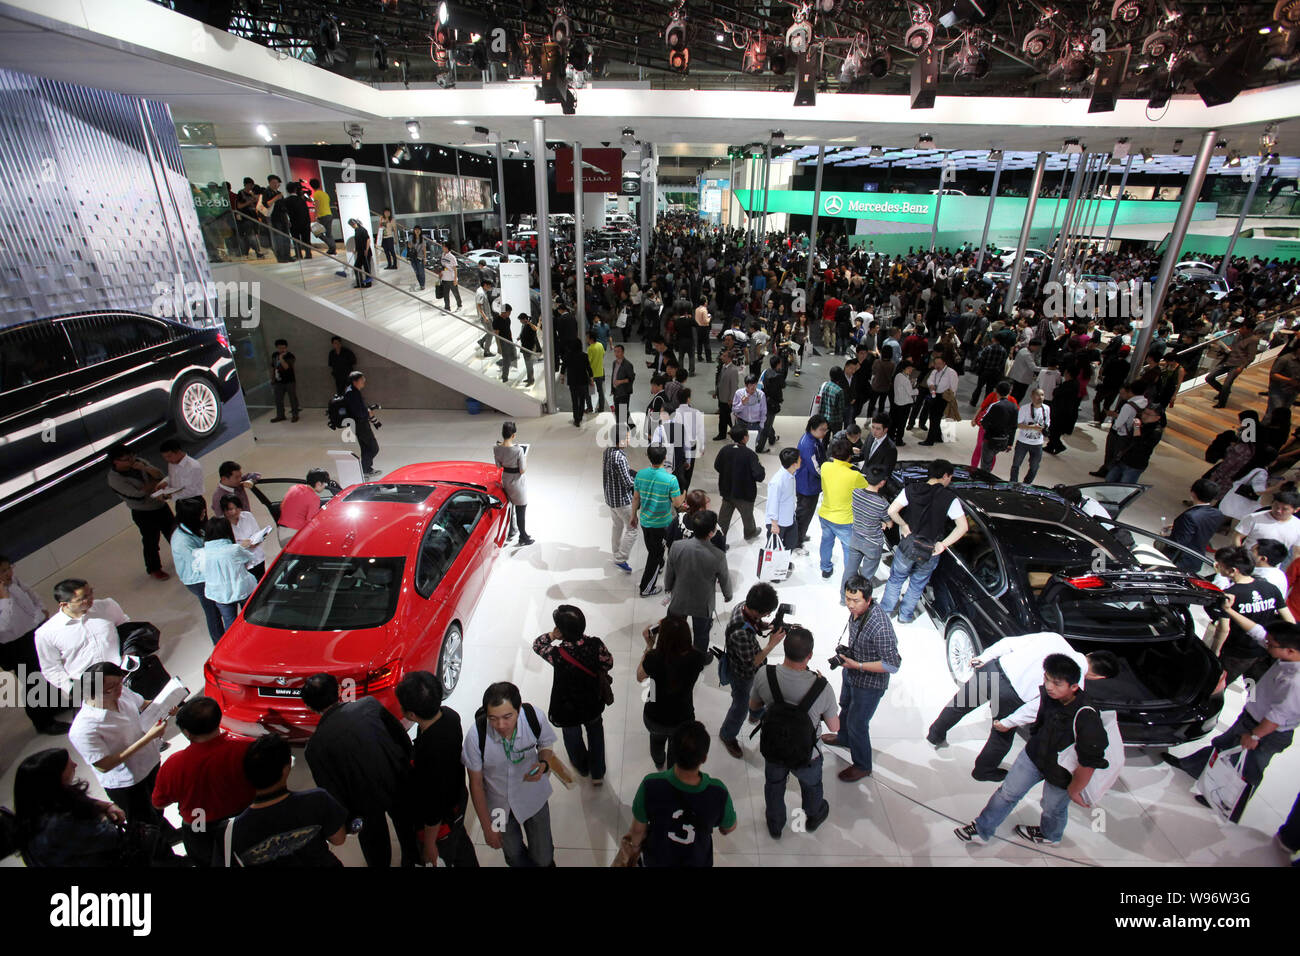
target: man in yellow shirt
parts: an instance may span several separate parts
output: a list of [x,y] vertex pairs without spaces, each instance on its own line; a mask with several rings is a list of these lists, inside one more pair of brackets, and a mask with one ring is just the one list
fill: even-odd
[[853,526],[852,494],[855,489],[868,487],[868,482],[862,473],[852,468],[850,462],[852,447],[847,438],[840,436],[832,441],[829,449],[830,457],[821,468],[822,500],[818,515],[821,526],[820,561],[822,578],[830,578],[833,572],[832,556],[835,539],[840,542],[843,561],[847,566]]
[[316,221],[320,223],[324,230],[323,237],[330,255],[336,255],[336,248],[335,241],[332,235],[332,224],[333,218],[331,202],[328,194],[322,187],[321,180],[313,178],[308,181],[312,191],[312,198],[316,215]]
[[[598,398],[598,404],[597,413],[603,412],[607,409],[603,389],[605,348],[598,340],[596,333],[593,329],[589,329],[586,336],[587,342],[587,355]],[[587,410],[591,411],[590,400],[588,397]]]

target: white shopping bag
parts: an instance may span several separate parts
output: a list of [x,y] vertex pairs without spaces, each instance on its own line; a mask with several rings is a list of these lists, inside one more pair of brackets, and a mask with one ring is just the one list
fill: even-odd
[[1230,822],[1238,822],[1254,788],[1241,776],[1247,754],[1242,747],[1238,746],[1226,750],[1213,752],[1203,771],[1193,786],[1193,792],[1198,793],[1205,798],[1213,809]]
[[944,443],[952,443],[957,441],[957,435],[956,422],[948,419],[941,419],[940,425],[941,427],[941,438]]
[[[1104,754],[1108,767],[1096,770],[1080,794],[1081,799],[1090,807],[1095,806],[1116,781],[1125,764],[1124,742],[1120,733],[1116,713],[1112,710],[1098,712],[1108,739]],[[1072,774],[1079,767],[1076,746],[1072,744],[1058,755],[1057,764]],[[1076,724],[1079,712],[1087,708],[1079,708],[1075,716]]]
[[769,533],[766,541],[759,551],[757,577],[759,581],[776,581],[781,580],[785,577],[789,564],[789,556],[779,536]]

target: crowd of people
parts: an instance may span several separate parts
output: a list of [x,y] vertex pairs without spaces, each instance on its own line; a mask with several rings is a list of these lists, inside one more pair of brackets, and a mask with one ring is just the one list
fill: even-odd
[[[889,257],[828,242],[807,285],[801,237],[772,233],[756,244],[742,233],[671,221],[655,232],[643,289],[633,268],[586,288],[586,342],[578,336],[576,270],[557,263],[554,347],[570,394],[575,425],[609,407],[617,426],[601,461],[614,564],[628,575],[637,538],[647,547],[637,593],[646,598],[668,591],[666,615],[646,631],[635,675],[655,688],[641,707],[654,771],[640,781],[619,859],[651,866],[711,864],[713,831],[730,833],[738,818],[725,784],[702,771],[714,734],[695,717],[698,678],[714,662],[730,703],[715,736],[730,757],[744,759],[747,721],[764,764],[765,823],[773,840],[785,832],[787,777],[797,778],[805,830],[816,830],[831,812],[822,779],[825,754],[840,754],[846,784],[873,775],[871,722],[903,664],[894,623],[910,624],[941,557],[970,527],[952,482],[958,466],[940,457],[890,498],[883,491],[913,427],[926,447],[951,443],[964,377],[980,438],[969,466],[992,472],[1010,451],[1010,480],[1034,481],[1043,454],[1063,454],[1091,392],[1094,423],[1111,422],[1097,476],[1134,483],[1154,456],[1183,378],[1204,372],[1202,351],[1216,354],[1209,378],[1221,403],[1264,343],[1280,345],[1263,414],[1250,408],[1205,451],[1210,470],[1191,487],[1188,508],[1163,532],[1197,556],[1222,532],[1233,542],[1212,552],[1225,598],[1205,638],[1223,663],[1224,685],[1249,677],[1255,692],[1229,730],[1172,764],[1196,776],[1215,748],[1244,747],[1246,779],[1257,785],[1300,721],[1300,635],[1291,606],[1300,540],[1300,429],[1292,436],[1289,413],[1300,387],[1294,340],[1273,314],[1295,295],[1295,265],[1234,261],[1226,300],[1182,286],[1171,291],[1142,368],[1132,369],[1133,326],[1048,315],[1044,272],[1030,266],[1014,310],[1004,310],[1005,282],[985,282],[971,249]],[[513,866],[553,866],[550,776],[602,785],[607,768],[602,713],[613,701],[613,656],[575,604],[554,608],[554,628],[531,645],[554,672],[548,707],[525,701],[513,683],[492,683],[469,721],[446,706],[435,674],[406,673],[395,692],[415,739],[375,699],[345,700],[327,673],[309,679],[303,699],[321,720],[305,756],[318,789],[289,791],[290,748],[274,735],[247,742],[222,732],[217,701],[193,697],[174,716],[190,745],[163,762],[160,741],[167,719],[143,720],[150,704],[131,689],[118,634],[127,614],[80,579],[59,582],[53,616],[0,558],[2,646],[21,641],[5,661],[34,658],[53,689],[84,694],[68,740],[111,799],[89,799],[69,749],[44,750],[21,763],[14,790],[19,841],[29,864],[177,862],[168,846],[182,841],[194,865],[338,865],[331,848],[357,832],[368,865],[391,862],[390,819],[404,863],[478,864],[464,821],[472,811],[488,845]],[[1087,687],[1119,673],[1113,653],[1078,654],[1056,634],[1009,636],[980,653],[977,676],[996,674],[1016,691],[991,700],[966,687],[925,733],[934,747],[975,707],[990,702],[994,729],[971,774],[1000,785],[981,814],[955,832],[961,841],[987,841],[1031,787],[1044,783],[1042,822],[1014,830],[1030,844],[1060,843],[1070,801],[1088,807],[1091,778],[1107,767],[1108,734]],[[168,538],[181,583],[194,594],[215,643],[264,569],[246,494],[255,477],[226,461],[210,497],[196,462],[175,442],[163,446],[168,475],[125,448],[113,449],[109,480],[141,531],[147,571],[162,579],[158,540]],[[840,573],[833,590],[847,617],[832,667],[842,670],[839,695],[811,665],[814,634],[790,619],[776,586],[807,552],[816,515],[822,578]],[[734,600],[725,554],[732,517],[739,513],[744,541],[780,541],[785,567],[744,591],[713,646],[716,595]],[[812,355],[837,359],[813,394],[802,434],[783,442],[776,422]],[[509,422],[495,450],[525,545],[526,459]],[[1152,254],[1083,253],[1080,268],[1122,284],[1147,280],[1159,265]],[[302,527],[330,476],[314,468],[282,508],[281,526]],[[696,472],[706,450],[705,394],[717,413],[716,511]],[[502,328],[489,281],[479,299],[486,354]],[[297,414],[286,342],[272,359],[272,378]],[[639,361],[645,361],[651,399],[643,414],[630,408]],[[369,422],[362,372],[347,370],[356,415]],[[631,467],[627,433],[646,435],[646,466]],[[44,710],[29,716],[47,734],[69,730]],[[1002,766],[1018,727],[1029,742],[1009,768]],[[175,802],[185,825],[173,830],[158,811]],[[1279,838],[1295,851],[1296,812]],[[644,358],[629,356],[632,332],[643,342]],[[1060,756],[1074,746],[1073,770]]]

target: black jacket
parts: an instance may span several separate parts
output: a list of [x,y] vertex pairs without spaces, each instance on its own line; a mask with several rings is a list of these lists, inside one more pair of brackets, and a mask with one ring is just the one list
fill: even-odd
[[[1037,719],[1031,727],[1026,751],[1048,783],[1064,788],[1069,786],[1072,774],[1057,764],[1058,755],[1071,744],[1075,744],[1080,767],[1106,768],[1108,763],[1104,756],[1108,738],[1098,712],[1083,690],[1078,691],[1073,701],[1068,706],[1049,697],[1044,689],[1040,688],[1040,700]],[[1076,717],[1081,708],[1087,708],[1080,714]]]
[[362,394],[354,385],[349,385],[344,392],[345,406],[348,417],[352,418],[357,427],[369,428],[370,414]]
[[1016,433],[1019,410],[1016,404],[1007,399],[1000,399],[989,407],[981,421],[986,443],[990,443],[992,447],[1006,449],[1013,444]]
[[353,702],[340,704],[323,714],[315,732],[306,745],[305,756],[315,782],[338,800],[351,814],[363,816],[393,807],[407,782],[410,763],[411,743],[402,725],[376,698],[367,696]]
[[[631,361],[625,357],[621,362],[615,360],[610,367],[609,378],[613,396],[615,400],[623,400],[631,397],[635,378],[635,369]],[[626,385],[615,385],[614,381],[626,379]]]
[[898,458],[898,450],[892,439],[885,437],[881,442],[874,455],[870,454],[870,449],[876,440],[868,434],[863,435],[863,459],[861,467],[864,474],[873,466],[882,466],[886,468],[892,473]]
[[733,443],[721,449],[715,459],[714,467],[719,476],[719,492],[722,497],[751,502],[757,498],[757,484],[765,478],[765,470],[756,453],[745,445]]

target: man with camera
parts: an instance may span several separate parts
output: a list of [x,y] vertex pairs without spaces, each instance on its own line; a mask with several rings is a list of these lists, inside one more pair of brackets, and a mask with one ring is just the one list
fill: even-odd
[[[743,760],[743,751],[737,740],[749,703],[755,672],[775,647],[785,638],[784,614],[794,611],[789,605],[781,605],[775,588],[768,582],[758,582],[750,588],[744,600],[733,609],[725,634],[732,700],[719,732],[719,737],[730,756]],[[779,608],[781,612],[769,626],[764,619]],[[750,722],[757,722],[762,714],[750,710]],[[764,647],[759,641],[765,634],[768,640]]]
[[818,744],[817,729],[823,722],[832,733],[840,729],[836,698],[826,679],[808,667],[814,648],[813,634],[805,628],[790,624],[783,642],[784,660],[781,665],[767,665],[754,684],[750,711],[764,710],[760,740],[760,750],[765,759],[765,812],[769,834],[779,840],[786,821],[784,794],[788,775],[793,774],[799,784],[807,832],[813,832],[829,817],[830,806],[823,796],[823,755]]
[[361,370],[355,370],[349,375],[350,385],[344,394],[347,416],[352,419],[355,435],[360,446],[363,477],[367,480],[378,477],[380,473],[373,468],[373,461],[379,450],[379,446],[372,427],[377,428],[382,426],[369,412],[373,409],[379,409],[378,404],[367,406],[362,392],[366,385],[366,376]]
[[[949,486],[953,476],[953,465],[945,459],[929,462],[927,481],[911,481],[891,504],[887,517],[900,527],[901,539],[894,549],[891,574],[880,603],[885,613],[892,617],[896,612],[901,623],[908,624],[915,620],[917,604],[943,552],[966,534],[969,526],[961,503]],[[948,520],[953,520],[954,528],[945,538],[941,536]]]
[[821,742],[849,749],[852,763],[838,774],[840,780],[854,782],[872,774],[872,757],[869,724],[888,686],[890,674],[897,672],[901,663],[896,636],[889,618],[880,605],[872,601],[870,583],[860,575],[853,575],[844,585],[844,600],[851,617],[846,625],[847,642],[836,646],[836,656],[830,660],[830,668],[845,667],[839,701],[841,714],[839,732],[822,735]]

